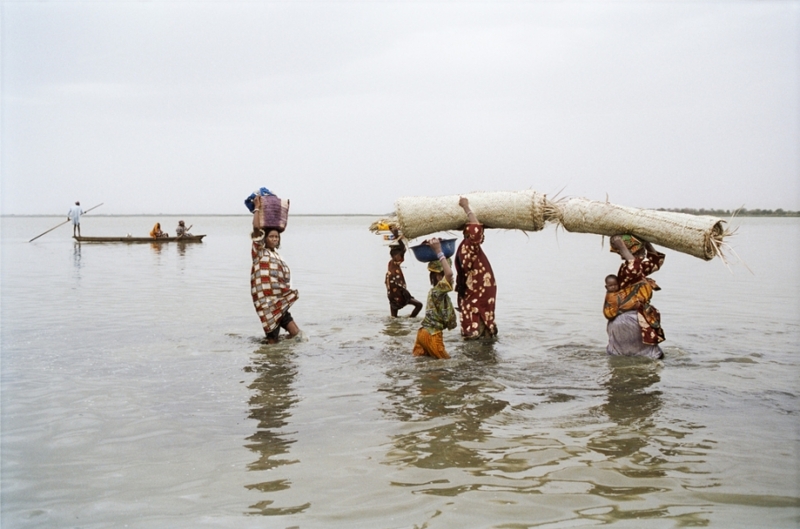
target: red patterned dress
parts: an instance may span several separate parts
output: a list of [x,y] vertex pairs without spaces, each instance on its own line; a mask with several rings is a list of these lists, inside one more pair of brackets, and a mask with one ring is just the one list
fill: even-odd
[[291,274],[288,266],[276,251],[267,249],[262,240],[253,240],[251,252],[252,259],[251,278],[251,291],[254,305],[266,334],[278,328],[282,319],[292,305],[299,297],[298,291],[290,289],[291,279]]
[[493,336],[497,334],[497,327],[495,323],[495,306],[497,287],[491,266],[481,247],[483,240],[484,230],[483,225],[469,223],[464,230],[465,238],[460,244],[456,253],[455,266],[457,274],[456,287],[458,298],[458,304],[461,314],[461,335],[466,338],[477,338],[487,334]]
[[388,268],[385,279],[385,283],[387,290],[387,294],[391,308],[398,310],[404,308],[412,298],[411,294],[408,292],[406,282],[400,264],[391,259],[388,264]]

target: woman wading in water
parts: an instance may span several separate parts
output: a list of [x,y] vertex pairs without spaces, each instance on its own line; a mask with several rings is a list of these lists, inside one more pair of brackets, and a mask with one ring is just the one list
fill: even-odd
[[476,214],[470,209],[469,200],[465,197],[460,197],[459,204],[467,216],[468,221],[463,230],[464,238],[457,250],[455,259],[457,300],[461,316],[461,334],[465,339],[488,338],[496,336],[498,331],[495,321],[495,306],[497,291],[497,285],[491,265],[482,248],[484,237],[484,227],[478,220]]
[[633,356],[641,356],[658,359],[663,357],[663,353],[658,344],[665,339],[658,310],[650,304],[653,291],[660,290],[656,282],[647,276],[661,268],[665,259],[665,255],[655,250],[649,242],[642,242],[630,235],[617,235],[610,238],[611,251],[618,253],[624,260],[616,276],[610,275],[605,279],[607,292],[604,304],[603,313],[608,320],[607,329],[609,339],[607,350],[608,355]]
[[263,327],[268,343],[277,343],[281,327],[289,333],[289,337],[294,337],[301,333],[290,313],[289,309],[299,296],[298,291],[291,289],[291,271],[276,250],[280,247],[281,235],[277,229],[271,228],[260,229],[256,227],[252,234],[252,248],[251,291],[254,305]]

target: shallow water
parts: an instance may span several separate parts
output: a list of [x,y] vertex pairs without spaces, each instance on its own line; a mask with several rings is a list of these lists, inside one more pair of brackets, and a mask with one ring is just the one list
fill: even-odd
[[[498,279],[498,341],[466,344],[452,331],[444,339],[452,360],[413,359],[410,354],[420,319],[390,319],[383,281],[389,252],[368,229],[370,217],[292,217],[281,248],[301,297],[291,312],[309,340],[266,346],[249,295],[249,217],[186,217],[194,233],[207,233],[204,243],[179,245],[75,244],[65,226],[29,244],[27,240],[61,221],[55,217],[3,217],[2,222],[1,522],[3,527],[168,527],[559,528],[613,524],[619,527],[797,527],[800,523],[798,388],[800,321],[800,258],[797,247],[800,219],[742,219],[731,243],[746,265],[704,261],[668,251],[664,268],[653,276],[664,289],[654,296],[667,334],[664,362],[606,358],[603,278],[620,264],[598,237],[546,229],[541,233],[488,232],[485,247]],[[83,235],[144,235],[156,220],[173,232],[177,217],[84,217]],[[410,255],[403,267],[411,293],[425,300],[427,273]]]

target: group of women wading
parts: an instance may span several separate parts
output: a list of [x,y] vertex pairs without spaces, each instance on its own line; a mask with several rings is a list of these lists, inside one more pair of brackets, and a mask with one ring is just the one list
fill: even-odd
[[[494,338],[498,333],[495,315],[497,284],[491,265],[482,248],[484,227],[471,209],[467,198],[460,196],[459,203],[467,217],[462,239],[455,253],[455,275],[451,259],[442,253],[440,239],[433,238],[426,241],[436,253],[437,259],[427,264],[431,286],[425,307],[425,313],[413,350],[413,356],[429,355],[438,358],[450,358],[443,344],[443,331],[457,327],[455,310],[448,293],[456,291],[461,335],[466,339]],[[618,235],[611,238],[611,250],[619,254],[624,261],[616,274],[607,276],[603,313],[608,320],[608,354],[660,358],[664,355],[658,344],[664,340],[659,313],[650,303],[653,292],[660,287],[648,276],[662,267],[665,256],[649,244],[629,235]],[[254,305],[269,343],[277,343],[281,327],[293,338],[301,332],[288,310],[298,298],[298,291],[291,289],[291,274],[288,266],[278,253],[281,235],[277,228],[255,228],[252,234],[252,251],[251,289]],[[411,317],[417,316],[423,305],[408,292],[400,264],[404,261],[405,247],[401,244],[391,247],[386,283],[391,315],[397,316],[399,310],[409,305],[413,307]]]

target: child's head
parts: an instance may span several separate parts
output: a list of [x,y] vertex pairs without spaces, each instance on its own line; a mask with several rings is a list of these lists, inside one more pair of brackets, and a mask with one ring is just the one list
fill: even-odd
[[405,249],[401,246],[391,246],[390,249],[390,255],[392,260],[398,263],[402,263],[404,261]]
[[608,293],[613,293],[618,291],[619,289],[618,279],[616,275],[612,274],[605,277],[605,288]]
[[[429,272],[429,278],[432,286],[435,286],[441,281],[445,278],[444,268],[440,260],[429,262],[427,268]],[[451,264],[450,258],[446,258],[449,265]]]

